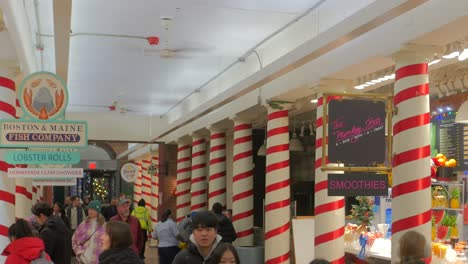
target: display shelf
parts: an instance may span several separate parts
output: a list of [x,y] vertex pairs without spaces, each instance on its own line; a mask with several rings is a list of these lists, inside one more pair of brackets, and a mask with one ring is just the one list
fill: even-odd
[[439,210],[454,211],[462,212],[465,210],[462,208],[455,208],[439,207],[432,207],[432,210]]

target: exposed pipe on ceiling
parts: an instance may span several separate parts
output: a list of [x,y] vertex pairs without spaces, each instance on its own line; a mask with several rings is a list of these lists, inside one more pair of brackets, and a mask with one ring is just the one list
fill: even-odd
[[[300,20],[309,14],[323,4],[327,0],[320,0],[320,1],[300,15],[280,28],[269,35],[250,49],[240,57],[214,76],[200,86],[196,89],[180,100],[168,110],[163,114],[162,113],[161,117],[167,116],[166,115],[182,103],[188,98],[194,94],[199,92],[207,85],[219,77],[230,69],[238,63],[240,62],[244,62],[252,53],[256,53],[256,49],[272,38]],[[258,57],[258,52],[257,55]]]

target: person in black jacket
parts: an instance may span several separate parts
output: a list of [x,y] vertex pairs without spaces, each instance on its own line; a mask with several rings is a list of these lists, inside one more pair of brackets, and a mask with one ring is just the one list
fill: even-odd
[[72,252],[71,237],[71,232],[59,216],[52,216],[53,211],[52,207],[48,204],[44,202],[38,202],[33,206],[31,210],[37,221],[40,224],[39,233],[40,238],[44,241],[45,246],[45,250],[55,264],[70,264]]
[[133,240],[129,225],[127,223],[120,221],[111,221],[106,223],[106,227],[104,235],[103,234],[101,238],[103,245],[104,250],[99,257],[99,264],[143,264],[143,260],[140,259],[132,249],[131,247],[133,244]]
[[222,242],[226,242],[231,243],[236,240],[237,236],[233,225],[230,219],[225,216],[222,212],[223,208],[221,204],[217,202],[213,204],[212,209],[217,218],[218,222],[217,232],[222,238]]
[[221,242],[221,236],[217,234],[217,219],[215,213],[203,211],[205,212],[199,212],[192,217],[192,233],[188,247],[177,254],[172,264],[206,264],[210,263],[213,252]]

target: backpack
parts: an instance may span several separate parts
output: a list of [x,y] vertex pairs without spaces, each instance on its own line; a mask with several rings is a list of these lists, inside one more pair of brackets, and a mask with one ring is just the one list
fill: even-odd
[[46,259],[46,254],[43,250],[39,258],[36,259],[31,261],[30,264],[53,264],[55,263],[51,261]]

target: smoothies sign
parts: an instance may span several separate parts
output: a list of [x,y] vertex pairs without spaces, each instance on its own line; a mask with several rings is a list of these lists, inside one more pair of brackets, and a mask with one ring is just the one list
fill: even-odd
[[77,121],[65,120],[65,112],[68,102],[68,92],[64,81],[55,74],[48,72],[38,72],[27,76],[20,86],[19,97],[20,105],[23,113],[20,119],[6,120],[0,120],[0,147],[14,147],[75,148],[87,146],[87,123],[83,121]]
[[362,166],[368,166],[374,163],[383,164],[385,159],[385,119],[386,115],[385,106],[385,102],[368,100],[333,100],[329,102],[328,139],[328,158],[331,163],[343,163],[347,165]]

